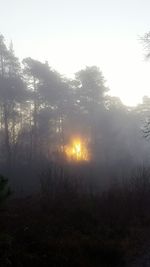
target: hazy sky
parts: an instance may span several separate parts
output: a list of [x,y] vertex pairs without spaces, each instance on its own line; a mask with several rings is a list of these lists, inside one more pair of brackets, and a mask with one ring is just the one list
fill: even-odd
[[61,73],[70,76],[74,73],[87,65],[96,65],[101,69],[109,87],[111,94],[119,96],[126,104],[133,105],[141,101],[143,95],[150,95],[150,62],[145,62],[143,48],[138,39],[150,30],[150,0],[41,0],[6,0],[4,1],[0,0],[1,4],[1,13],[0,18],[1,32],[4,36],[6,41],[13,40],[16,55],[21,59],[29,56],[42,61],[48,60],[50,65]]

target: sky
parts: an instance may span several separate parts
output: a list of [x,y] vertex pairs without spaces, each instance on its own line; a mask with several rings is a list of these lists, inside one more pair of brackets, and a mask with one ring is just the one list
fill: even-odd
[[109,94],[120,97],[124,104],[129,105],[135,105],[141,102],[144,95],[150,95],[150,61],[145,61],[143,46],[139,39],[146,33],[150,31],[150,0],[12,0],[0,0],[1,7],[0,24],[0,33],[4,35],[6,42],[13,41],[15,53],[21,60],[26,57],[31,57],[43,62],[48,61],[49,65],[67,77],[73,77],[73,74],[86,66],[96,65],[100,68],[106,81],[106,85],[110,88]]

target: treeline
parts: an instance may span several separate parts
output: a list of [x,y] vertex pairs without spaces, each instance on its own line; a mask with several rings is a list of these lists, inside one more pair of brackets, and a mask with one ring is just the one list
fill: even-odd
[[[140,252],[149,240],[150,234],[149,230],[150,218],[150,145],[148,141],[150,134],[150,97],[143,97],[143,103],[133,108],[123,105],[119,98],[110,96],[102,72],[95,66],[85,68],[76,73],[73,79],[68,79],[62,76],[48,65],[48,62],[43,63],[31,58],[26,58],[20,63],[14,52],[12,43],[7,47],[3,36],[0,34],[0,175],[0,235],[0,266],[25,266],[31,262],[30,266],[131,266],[127,263]],[[89,164],[75,164],[67,162],[64,151],[72,136],[78,136],[86,142],[90,156]],[[3,202],[10,195],[14,196],[7,202]],[[148,168],[139,168],[139,165],[147,165]]]
[[111,165],[115,163],[119,164],[122,162],[128,164],[145,161],[147,157],[149,149],[148,144],[142,136],[143,132],[140,128],[145,118],[149,115],[150,103],[149,97],[145,97],[143,103],[135,108],[129,108],[123,105],[119,98],[108,95],[108,89],[101,71],[95,66],[85,68],[76,73],[74,79],[67,79],[51,68],[47,62],[43,63],[31,58],[26,58],[20,63],[14,52],[12,43],[7,47],[3,36],[0,34],[0,167],[9,170],[18,166],[31,166],[46,161],[57,160],[61,160],[63,149],[72,135],[79,135],[84,137],[87,141],[92,161],[95,161]]

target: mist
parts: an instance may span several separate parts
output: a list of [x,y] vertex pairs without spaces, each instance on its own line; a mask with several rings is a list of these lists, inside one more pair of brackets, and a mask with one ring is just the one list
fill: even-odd
[[[0,238],[1,260],[2,266],[25,266],[19,252],[25,260],[25,264],[29,263],[34,266],[62,266],[130,266],[129,262],[139,253],[139,249],[133,249],[133,243],[141,246],[140,251],[147,241],[145,235],[149,235],[150,171],[150,97],[144,95],[142,103],[133,107],[124,105],[119,97],[113,96],[106,84],[106,79],[103,75],[102,68],[95,66],[87,66],[75,73],[72,79],[62,75],[46,62],[39,61],[29,56],[21,61],[16,57],[12,42],[7,46],[4,37],[0,35],[0,184],[1,224],[1,233],[4,233],[4,238]],[[149,35],[145,35],[144,42],[149,43]],[[7,237],[10,244],[4,247]],[[137,241],[140,230],[142,235]],[[21,252],[19,251],[18,242],[20,242]],[[38,232],[43,231],[43,236]],[[45,237],[47,232],[50,237]],[[19,241],[20,237],[24,241]],[[15,249],[12,248],[15,243]]]

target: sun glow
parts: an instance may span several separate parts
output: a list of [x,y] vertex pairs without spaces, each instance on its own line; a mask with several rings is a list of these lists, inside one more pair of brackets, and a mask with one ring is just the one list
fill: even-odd
[[67,157],[68,160],[71,161],[89,161],[90,159],[89,153],[86,142],[84,140],[78,139],[74,139],[67,145],[66,145],[65,149],[65,153]]

